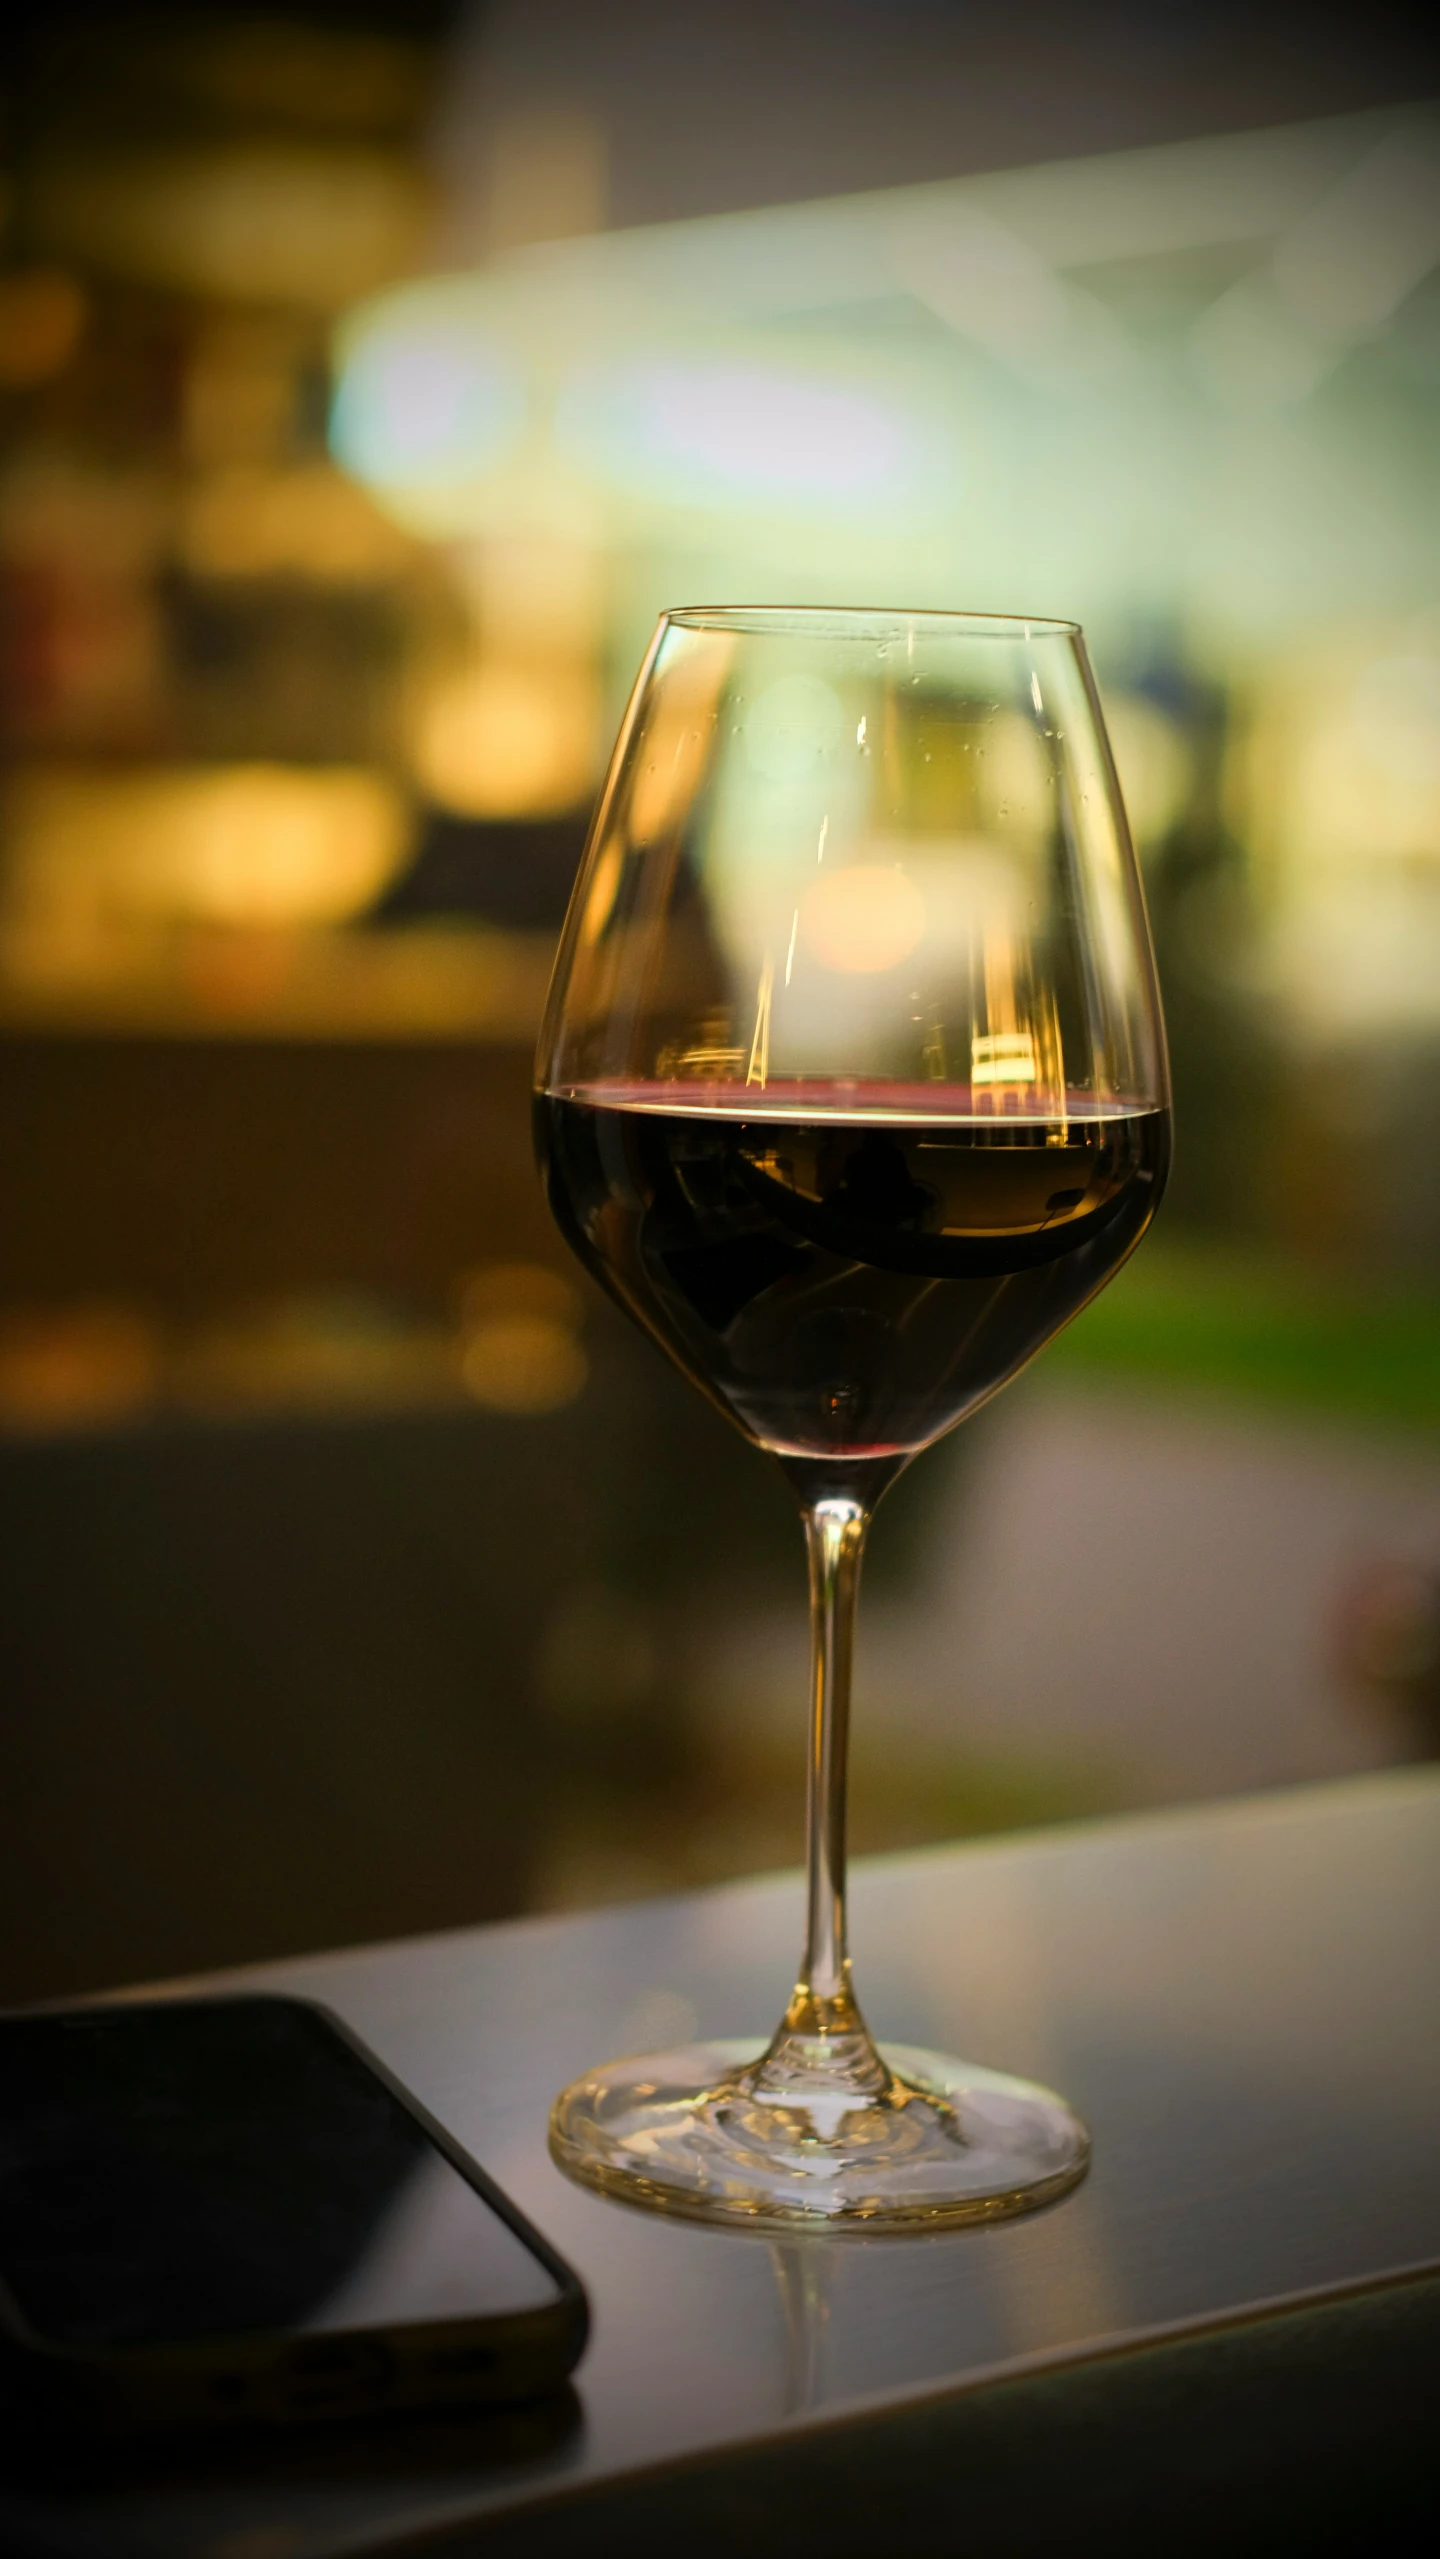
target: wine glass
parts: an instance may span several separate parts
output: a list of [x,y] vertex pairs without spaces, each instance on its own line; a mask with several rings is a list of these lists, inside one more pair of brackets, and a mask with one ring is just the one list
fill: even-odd
[[808,1789],[808,1910],[801,1975],[775,2035],[608,2062],[562,2093],[551,2114],[551,2152],[575,2178],[635,2202],[720,2224],[882,2230],[1000,2217],[1053,2200],[1086,2172],[1089,2134],[1055,2094],[943,2054],[874,2044],[853,1991],[844,1920],[846,1750],[854,1618],[862,1548],[875,1503],[910,1460],[1001,1388],[1114,1275],[1153,1217],[1169,1161],[1168,1084],[1161,1015],[1136,865],[1083,636],[1075,623],[949,613],[762,609],[675,610],[662,617],[626,713],[560,946],[537,1058],[537,1142],[552,1211],[581,1262],[744,1435],[777,1458],[797,1492],[808,1545],[813,1638]]

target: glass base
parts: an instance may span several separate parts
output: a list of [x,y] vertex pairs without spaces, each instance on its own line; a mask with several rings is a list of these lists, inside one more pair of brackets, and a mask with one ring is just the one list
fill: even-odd
[[550,2124],[551,2153],[568,2175],[615,2198],[693,2219],[746,2227],[878,2232],[1008,2218],[1052,2202],[1078,2183],[1089,2165],[1087,2129],[1057,2096],[1032,2084],[917,2048],[886,2046],[866,2087],[775,2077],[774,2051],[727,2040],[617,2061],[582,2076],[555,2101]]

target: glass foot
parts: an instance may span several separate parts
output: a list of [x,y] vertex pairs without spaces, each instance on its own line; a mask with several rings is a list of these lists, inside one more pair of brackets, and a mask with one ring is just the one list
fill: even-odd
[[776,2050],[727,2040],[617,2061],[582,2076],[555,2101],[550,2124],[551,2154],[569,2175],[618,2199],[694,2219],[757,2228],[778,2226],[868,2232],[951,2225],[1013,2216],[1054,2201],[1081,2180],[1089,2162],[1087,2129],[1057,2096],[1032,2084],[917,2048],[866,2046],[871,2066],[864,2086],[776,2068]]

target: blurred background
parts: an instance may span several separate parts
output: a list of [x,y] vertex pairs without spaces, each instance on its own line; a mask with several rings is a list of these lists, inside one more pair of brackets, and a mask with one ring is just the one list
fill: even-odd
[[1078,615],[1089,630],[1147,877],[1173,1045],[1179,1164],[1156,1238],[1017,1388],[903,1479],[871,1544],[857,1698],[855,1844],[887,1847],[1339,1774],[1440,1752],[1440,142],[1433,49],[1418,13],[1377,5],[1358,19],[1176,0],[998,10],[971,0],[590,0],[373,8],[37,11],[4,38],[0,330],[0,1996],[15,1997],[701,1882],[798,1858],[805,1638],[801,1547],[784,1484],[598,1298],[550,1231],[529,1158],[529,1063],[553,945],[611,735],[656,612],[671,602],[847,601]]

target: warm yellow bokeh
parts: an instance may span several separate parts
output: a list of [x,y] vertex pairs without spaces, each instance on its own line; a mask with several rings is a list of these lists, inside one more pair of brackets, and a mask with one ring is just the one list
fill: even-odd
[[917,947],[926,929],[926,906],[920,891],[902,870],[858,862],[817,880],[805,895],[799,914],[806,950],[825,967],[847,974],[877,973],[895,966]]
[[58,270],[22,271],[0,279],[0,385],[17,388],[46,381],[63,369],[78,347],[86,326],[87,304],[83,290],[71,276]]
[[516,1415],[538,1414],[562,1408],[579,1394],[588,1377],[588,1361],[579,1337],[580,1303],[576,1289],[560,1275],[539,1264],[493,1264],[470,1273],[460,1296],[460,1376],[469,1397],[487,1408]]
[[180,516],[180,548],[187,568],[203,578],[308,577],[327,585],[366,583],[392,576],[409,559],[404,539],[368,496],[323,462],[278,472],[238,467],[206,475],[187,492]]
[[425,693],[415,725],[414,768],[420,787],[436,804],[464,815],[480,817],[532,816],[564,811],[582,797],[591,779],[598,705],[595,684],[588,670],[568,665],[539,667],[483,660],[440,678]]
[[403,799],[381,775],[357,769],[320,770],[259,764],[108,774],[101,770],[47,769],[16,776],[5,795],[6,905],[11,920],[48,924],[61,941],[111,923],[199,920],[230,925],[290,927],[338,922],[365,908],[393,876],[408,847],[411,821]]

